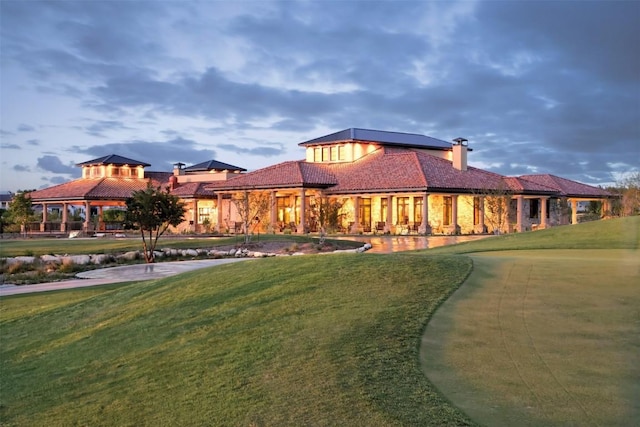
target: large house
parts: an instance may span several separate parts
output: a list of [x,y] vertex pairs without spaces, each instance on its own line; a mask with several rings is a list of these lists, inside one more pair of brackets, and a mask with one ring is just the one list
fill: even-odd
[[[600,201],[606,213],[613,195],[602,189],[549,174],[508,177],[469,166],[467,160],[470,150],[465,139],[458,138],[452,143],[417,134],[351,128],[297,144],[307,152],[304,160],[284,162],[247,173],[245,169],[213,160],[188,167],[178,162],[172,172],[148,172],[146,163],[113,155],[78,164],[83,170],[82,178],[31,193],[32,202],[43,206],[43,217],[39,229],[66,232],[76,228],[89,232],[109,231],[110,225],[102,221],[104,209],[121,207],[134,190],[146,188],[148,181],[157,186],[168,187],[187,204],[187,220],[173,231],[180,232],[201,232],[206,228],[222,232],[238,232],[241,219],[234,199],[236,195],[257,192],[268,194],[271,202],[267,214],[253,225],[264,232],[278,232],[287,229],[299,233],[318,231],[318,206],[331,204],[340,210],[334,230],[351,233],[430,234],[459,234],[524,231],[577,222],[577,203],[581,201]],[[85,212],[94,212],[95,222],[87,214],[82,224],[71,224],[66,220],[69,206],[81,206]],[[47,210],[54,207],[62,210],[60,221],[53,223],[47,220]]]

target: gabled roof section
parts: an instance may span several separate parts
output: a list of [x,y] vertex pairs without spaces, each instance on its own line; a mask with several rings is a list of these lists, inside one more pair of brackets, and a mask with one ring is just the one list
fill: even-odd
[[612,197],[613,195],[609,191],[596,187],[574,181],[564,178],[549,174],[540,174],[536,175],[525,175],[518,177],[532,182],[553,188],[565,197]]
[[451,150],[452,144],[448,142],[420,134],[374,130],[357,128],[350,128],[338,132],[303,142],[299,143],[298,146],[321,145],[350,141],[355,142],[372,142],[384,145],[389,145],[418,148],[424,148],[442,150]]
[[84,162],[76,164],[76,166],[86,166],[109,165],[115,165],[120,166],[124,165],[133,166],[140,166],[147,167],[151,165],[149,164],[128,158],[118,155],[112,154]]
[[209,183],[203,182],[192,182],[180,184],[171,190],[171,194],[183,198],[214,198],[215,195],[213,191],[208,188]]
[[337,184],[336,177],[328,170],[320,164],[309,163],[302,161],[288,161],[234,177],[226,181],[214,182],[209,184],[208,188],[215,190],[226,189],[260,189],[294,187],[299,187],[322,188]]
[[214,160],[210,160],[194,165],[193,165],[184,169],[185,172],[206,172],[214,170],[215,171],[223,171],[223,170],[244,172],[246,169],[225,163]]

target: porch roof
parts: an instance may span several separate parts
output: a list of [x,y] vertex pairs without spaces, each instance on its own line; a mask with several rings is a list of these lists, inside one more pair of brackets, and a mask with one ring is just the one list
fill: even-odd
[[142,162],[121,156],[113,154],[76,164],[76,166],[83,166],[106,165],[114,165],[121,166],[123,165],[148,167],[150,164]]
[[567,197],[582,197],[587,198],[591,197],[598,198],[605,198],[615,196],[610,192],[601,188],[585,184],[549,174],[539,174],[535,175],[524,175],[519,178],[555,189],[561,195]]

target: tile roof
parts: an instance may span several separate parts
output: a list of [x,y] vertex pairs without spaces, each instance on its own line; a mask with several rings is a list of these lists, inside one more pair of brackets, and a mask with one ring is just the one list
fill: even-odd
[[246,169],[225,163],[214,160],[210,160],[194,165],[190,166],[184,169],[185,172],[196,172],[216,170],[242,171],[246,171]]
[[439,149],[444,150],[451,150],[452,144],[448,142],[420,134],[384,131],[355,128],[350,128],[338,132],[303,142],[297,144],[300,146],[328,144],[344,141],[355,141],[380,143],[386,145]]
[[557,189],[549,186],[532,181],[522,177],[504,177],[504,181],[509,189],[514,192],[520,194],[532,193],[539,194],[546,194],[553,195],[558,193]]
[[336,177],[322,164],[308,163],[304,161],[288,161],[247,173],[238,175],[226,181],[212,182],[207,186],[212,189],[224,189],[228,190],[253,188],[260,189],[294,187],[325,187],[337,184]]
[[151,165],[149,164],[128,158],[118,155],[112,154],[84,162],[76,164],[76,166],[82,166],[105,165],[109,165],[109,164],[122,166],[120,165],[139,166],[147,167]]
[[538,174],[536,175],[524,175],[519,178],[555,189],[557,191],[562,195],[566,197],[610,197],[614,195],[608,191],[603,189],[556,176],[549,174]]

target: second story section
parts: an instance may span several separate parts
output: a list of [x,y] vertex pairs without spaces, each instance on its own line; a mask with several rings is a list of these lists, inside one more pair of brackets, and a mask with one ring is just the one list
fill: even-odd
[[338,132],[300,143],[299,146],[306,147],[306,161],[310,163],[332,163],[353,162],[383,147],[389,147],[422,151],[443,159],[452,160],[452,144],[445,141],[423,135],[417,134],[354,128],[350,128]]
[[82,179],[89,179],[112,178],[124,178],[145,179],[144,168],[150,166],[150,164],[131,159],[117,155],[112,154],[78,164],[76,165],[82,167]]

